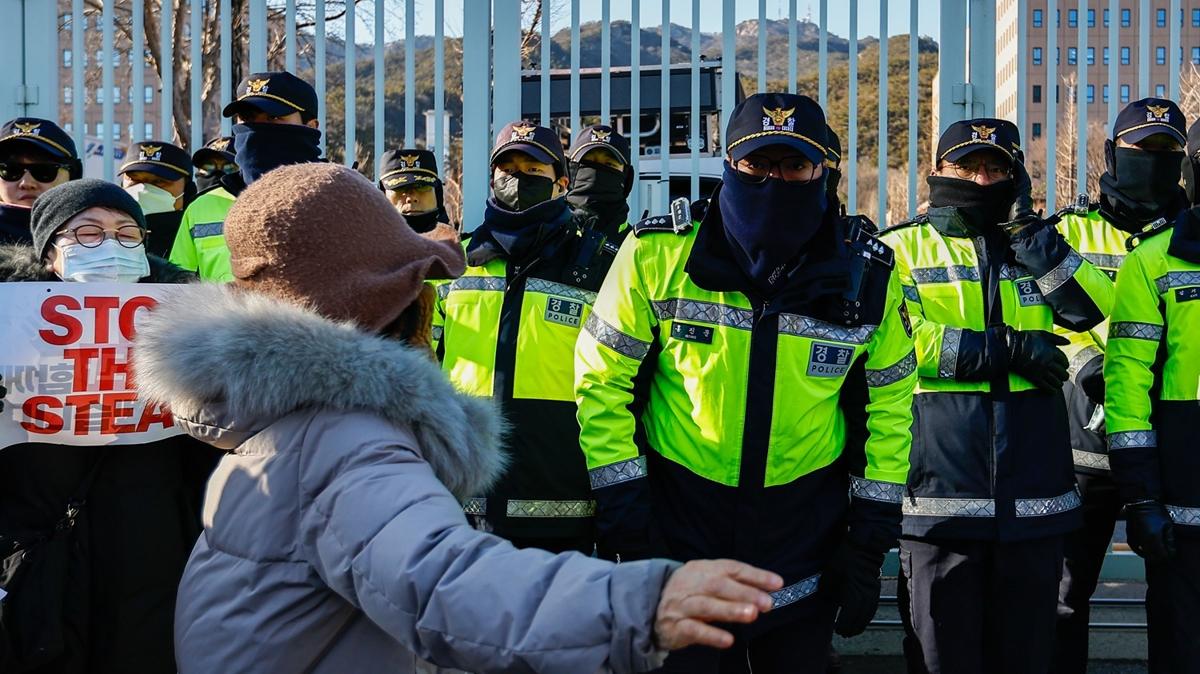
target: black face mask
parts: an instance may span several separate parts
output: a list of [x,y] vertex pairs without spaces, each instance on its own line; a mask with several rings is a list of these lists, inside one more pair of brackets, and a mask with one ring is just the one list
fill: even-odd
[[590,211],[598,217],[600,226],[608,234],[615,233],[617,228],[627,220],[629,208],[626,199],[630,186],[625,173],[604,165],[589,161],[570,163],[570,189],[567,195],[567,200],[573,207]]
[[493,193],[500,204],[515,212],[525,211],[537,205],[548,201],[552,198],[555,183],[553,179],[542,176],[538,176],[518,172],[514,174],[503,174],[493,180]]
[[220,179],[225,173],[218,171],[208,172],[208,173],[197,170],[195,174],[195,181],[198,192],[203,192],[220,184]]
[[318,161],[320,157],[320,131],[311,127],[291,124],[246,123],[234,125],[233,132],[236,151],[236,160],[245,183],[249,185],[267,172],[280,166]]
[[826,167],[825,171],[827,175],[826,180],[827,190],[827,200],[831,203],[838,202],[838,191],[842,177],[841,169]]
[[986,185],[980,185],[972,181],[962,179],[931,175],[926,178],[929,189],[929,201],[931,208],[954,207],[960,210],[972,226],[981,229],[993,226],[1007,221],[1015,198],[1013,180],[1006,180]]
[[440,215],[439,211],[436,210],[425,213],[417,214],[402,214],[410,228],[419,233],[426,233],[432,231],[437,225],[439,221],[438,216]]
[[1143,223],[1164,215],[1175,215],[1167,212],[1177,206],[1180,191],[1181,165],[1186,157],[1183,152],[1146,151],[1134,148],[1112,147],[1112,141],[1106,141],[1106,151],[1109,166],[1107,171],[1100,179],[1101,192],[1117,209]]

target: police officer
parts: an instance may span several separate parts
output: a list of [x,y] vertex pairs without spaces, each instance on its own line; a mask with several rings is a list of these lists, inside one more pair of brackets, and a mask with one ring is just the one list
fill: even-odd
[[435,155],[431,151],[416,149],[397,149],[385,152],[381,158],[381,174],[379,185],[390,201],[404,217],[409,226],[418,233],[430,233],[439,223],[450,224],[444,205],[443,184],[438,174]]
[[444,370],[461,391],[498,400],[512,428],[509,437],[510,464],[505,475],[489,494],[467,502],[467,513],[484,517],[487,527],[521,547],[536,547],[554,551],[576,550],[590,554],[594,547],[592,528],[594,508],[580,444],[572,381],[574,345],[615,252],[599,237],[583,236],[565,200],[568,182],[566,157],[556,132],[522,120],[508,125],[498,134],[491,157],[492,194],[487,203],[483,223],[473,231],[466,248],[468,268],[462,277],[440,287],[434,329]]
[[1200,299],[1200,212],[1197,208],[1197,167],[1200,163],[1200,128],[1195,123],[1188,131],[1184,181],[1191,206],[1168,223],[1136,235],[1118,274],[1104,366],[1108,458],[1120,501],[1125,505],[1126,530],[1130,547],[1146,561],[1150,672],[1200,673],[1200,641],[1196,637],[1195,621],[1200,612],[1200,458],[1196,438],[1200,360],[1194,347],[1200,320],[1195,299]]
[[842,149],[839,137],[828,124],[826,127],[827,149],[825,164],[827,176],[827,187],[828,199],[830,203],[840,203],[839,190],[842,178],[840,167]]
[[577,136],[568,156],[570,181],[567,199],[575,211],[577,218],[592,220],[583,226],[597,229],[610,241],[619,246],[629,231],[627,198],[632,189],[634,177],[628,140],[608,125],[594,125],[584,128]]
[[234,146],[232,136],[223,136],[212,139],[192,155],[192,162],[194,166],[196,184],[198,192],[202,193],[219,186],[221,178],[227,175],[238,173],[238,168],[233,150]]
[[288,71],[253,73],[239,84],[236,99],[224,108],[223,117],[234,118],[233,143],[238,172],[220,177],[220,187],[210,189],[195,200],[185,212],[170,255],[170,261],[181,267],[198,273],[202,280],[225,282],[232,280],[229,252],[224,240],[223,227],[226,214],[241,191],[264,173],[279,166],[320,160],[320,138],[317,95],[312,86]]
[[[620,251],[576,347],[576,385],[583,446],[596,501],[599,553],[617,560],[659,555],[683,560],[714,555],[747,561],[784,575],[786,587],[775,594],[775,607],[724,654],[703,648],[670,656],[665,672],[823,672],[834,626],[843,636],[862,632],[878,606],[880,564],[899,534],[900,504],[906,474],[916,362],[891,250],[861,230],[850,232],[826,195],[826,122],[821,108],[806,96],[772,93],[749,96],[730,115],[725,173],[700,221],[692,220],[686,200],[673,202],[671,215],[640,220]],[[838,399],[852,388],[864,429],[849,429]]]
[[[1111,302],[1112,283],[1105,274],[1080,256],[1052,225],[1029,212],[1029,178],[1020,161],[1018,129],[1007,121],[987,118],[955,122],[940,137],[929,182],[929,209],[916,219],[885,231],[880,237],[895,249],[898,269],[914,327],[920,381],[915,401],[912,464],[904,506],[900,595],[908,635],[905,646],[911,672],[1045,672],[1052,662],[1055,609],[1064,534],[1080,525],[1079,500],[1072,473],[1068,420],[1061,392],[1069,361],[1058,347],[1067,340],[1052,334],[1055,323],[1081,332],[1099,324]],[[1010,214],[1016,201],[1025,207],[1016,219]]]
[[[1187,205],[1179,184],[1186,130],[1184,115],[1171,100],[1148,98],[1129,103],[1116,118],[1112,136],[1105,145],[1107,170],[1100,178],[1100,198],[1091,202],[1082,194],[1074,206],[1062,210],[1058,229],[1082,257],[1115,278],[1131,238],[1143,230],[1174,221],[1174,216]],[[1071,425],[1072,452],[1082,501],[1083,527],[1067,536],[1065,541],[1063,577],[1060,583],[1055,671],[1059,674],[1083,673],[1087,669],[1089,604],[1123,504],[1109,473],[1109,462],[1105,440],[1103,370],[1107,322],[1086,331],[1076,332],[1055,328],[1071,342],[1062,349],[1070,360],[1069,379],[1063,387]]]
[[180,147],[163,141],[143,141],[130,146],[127,151],[127,159],[118,172],[126,192],[135,198],[142,210],[149,228],[146,243],[147,252],[160,257],[168,256],[177,233],[184,209],[196,196],[196,186],[192,179],[193,167],[191,156]]
[[57,185],[82,177],[82,165],[71,137],[51,121],[37,118],[21,117],[6,122],[0,129],[0,244],[16,244],[31,245],[30,216],[33,203],[40,194]]

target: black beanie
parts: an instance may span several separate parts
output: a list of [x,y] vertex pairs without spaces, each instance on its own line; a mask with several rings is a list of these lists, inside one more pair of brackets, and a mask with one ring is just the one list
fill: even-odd
[[32,235],[34,248],[40,259],[57,230],[79,213],[92,207],[102,207],[124,212],[131,216],[140,227],[146,228],[145,217],[137,201],[116,184],[96,179],[81,179],[68,182],[48,190],[37,198],[32,209],[30,230]]

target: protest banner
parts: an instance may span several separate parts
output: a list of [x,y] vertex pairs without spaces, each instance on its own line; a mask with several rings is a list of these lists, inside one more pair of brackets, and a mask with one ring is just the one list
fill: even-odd
[[5,283],[0,288],[0,375],[7,390],[0,415],[0,448],[28,442],[89,446],[150,443],[180,433],[168,409],[138,400],[131,363],[137,323],[172,286],[151,284],[83,283]]

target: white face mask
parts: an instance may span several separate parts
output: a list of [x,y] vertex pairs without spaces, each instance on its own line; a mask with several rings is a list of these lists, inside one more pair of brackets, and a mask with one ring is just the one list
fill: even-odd
[[147,183],[140,183],[126,187],[125,191],[137,201],[145,215],[174,211],[177,197],[164,189]]
[[149,275],[149,265],[144,246],[140,245],[135,248],[125,248],[113,239],[106,239],[98,246],[91,249],[75,243],[57,246],[59,254],[63,257],[61,278],[65,281],[78,282],[135,282]]

